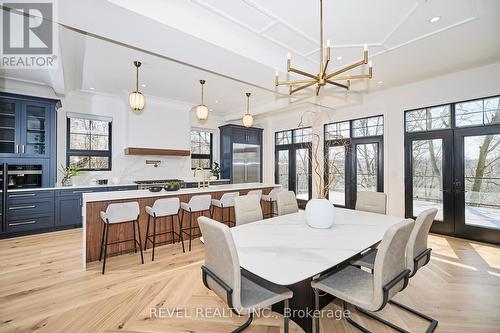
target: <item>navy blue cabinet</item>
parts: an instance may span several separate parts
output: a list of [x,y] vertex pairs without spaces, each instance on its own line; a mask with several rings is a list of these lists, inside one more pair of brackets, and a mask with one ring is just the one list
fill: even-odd
[[[54,186],[56,179],[56,104],[58,101],[49,99],[4,93],[0,93],[0,161],[5,163],[14,164],[25,164],[38,163],[38,161],[42,161],[48,165],[43,171],[43,176],[46,180],[44,186]],[[31,159],[28,161],[19,163],[19,159]],[[10,159],[14,158],[15,162]]]

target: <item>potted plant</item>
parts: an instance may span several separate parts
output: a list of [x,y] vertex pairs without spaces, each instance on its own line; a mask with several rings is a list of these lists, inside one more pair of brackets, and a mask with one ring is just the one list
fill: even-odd
[[[298,128],[312,127],[311,136],[311,142],[303,144],[311,149],[310,161],[313,171],[313,177],[314,183],[313,190],[313,198],[306,203],[306,219],[309,226],[316,228],[329,228],[333,225],[334,219],[334,206],[327,198],[331,186],[334,182],[338,170],[334,164],[336,158],[335,153],[331,153],[326,142],[325,144],[324,151],[330,154],[328,161],[323,163],[323,167],[329,169],[328,176],[324,177],[321,165],[321,159],[320,148],[322,147],[323,137],[320,133],[314,131],[316,121],[322,122],[318,118],[316,112],[310,111],[305,111],[301,118]],[[338,146],[344,147],[342,154],[346,153],[349,146],[347,140],[339,140]],[[308,125],[305,124],[305,114],[312,113],[312,124]],[[339,149],[337,154],[341,154]]]
[[60,166],[60,173],[61,171],[63,177],[61,181],[62,186],[71,186],[72,184],[72,178],[81,174],[82,172],[82,168],[81,164],[77,163],[78,164],[71,164],[65,167],[62,163]]
[[164,189],[167,191],[175,191],[179,190],[179,182],[168,182],[164,184]]
[[219,179],[220,175],[220,174],[222,171],[218,162],[213,162],[212,167],[210,171],[213,177],[215,177],[216,178],[212,180]]

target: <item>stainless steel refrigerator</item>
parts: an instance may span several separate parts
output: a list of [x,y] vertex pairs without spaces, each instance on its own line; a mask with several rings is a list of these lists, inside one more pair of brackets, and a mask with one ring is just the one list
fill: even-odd
[[261,166],[260,145],[249,144],[233,143],[233,148],[232,183],[249,183],[260,182],[261,176],[260,174],[261,170]]

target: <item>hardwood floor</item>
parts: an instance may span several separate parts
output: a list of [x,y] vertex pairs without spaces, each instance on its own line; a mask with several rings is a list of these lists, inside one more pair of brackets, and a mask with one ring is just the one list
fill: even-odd
[[[183,254],[179,244],[157,247],[154,263],[150,261],[151,250],[145,251],[145,264],[141,266],[139,254],[133,253],[108,259],[106,275],[101,275],[99,262],[91,263],[89,271],[84,272],[81,265],[82,231],[78,229],[4,240],[0,240],[0,332],[23,332],[27,331],[64,332],[229,332],[245,321],[246,317],[227,317],[228,311],[222,302],[202,285],[200,269],[204,254],[203,245],[197,240],[191,253]],[[414,277],[405,291],[395,298],[439,320],[437,332],[500,332],[500,247],[436,235],[431,235],[429,244],[433,249],[431,262]],[[424,332],[426,323],[389,306],[380,315],[413,332]],[[263,333],[281,332],[282,319],[277,315],[257,318],[246,332]],[[325,318],[322,322],[322,332],[358,332],[344,321]],[[353,312],[353,318],[375,332],[392,332],[377,323]],[[291,332],[302,332],[293,322]],[[201,316],[196,316],[196,309],[205,309]],[[337,304],[333,303],[328,308],[337,310]],[[206,318],[215,313],[215,318]]]

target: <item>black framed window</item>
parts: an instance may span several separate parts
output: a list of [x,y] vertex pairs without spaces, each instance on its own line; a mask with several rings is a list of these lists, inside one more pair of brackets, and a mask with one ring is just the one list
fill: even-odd
[[78,115],[68,115],[67,120],[67,165],[79,165],[82,169],[87,171],[102,170],[111,170],[112,164],[112,122],[110,119],[97,117],[88,118]]
[[500,196],[500,96],[486,97],[405,111],[405,216],[414,217],[429,208],[437,208],[437,215],[430,231],[482,241],[500,243],[500,205],[498,204]]
[[329,185],[328,198],[333,204],[350,208],[354,208],[358,191],[383,191],[383,147],[384,119],[381,115],[340,122],[324,124],[324,145],[325,167],[324,182]]
[[302,208],[311,197],[312,193],[312,168],[311,164],[312,158],[312,127],[304,127],[295,129],[277,132],[275,134],[275,181],[283,186],[284,188],[295,192],[299,204]]
[[210,169],[212,164],[213,154],[213,134],[209,131],[197,129],[193,129],[191,132],[191,168],[194,169],[200,167],[204,169]]

